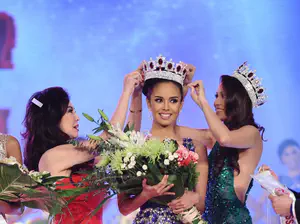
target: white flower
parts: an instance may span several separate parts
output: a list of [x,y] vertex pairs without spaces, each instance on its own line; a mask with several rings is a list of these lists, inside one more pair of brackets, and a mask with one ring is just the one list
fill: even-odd
[[164,161],[164,165],[169,165],[170,163],[168,159],[165,159]]
[[122,163],[124,164],[121,164],[121,169],[125,169],[126,168],[126,164]]
[[128,166],[129,169],[133,168],[135,166],[136,162],[134,161],[132,161]]
[[126,163],[130,162],[129,161],[129,158],[127,157],[126,157],[122,160]]
[[169,155],[168,159],[171,161],[175,160],[174,159],[174,156],[173,155]]
[[143,170],[147,170],[148,169],[147,165],[143,165],[142,168]]
[[139,170],[136,174],[138,177],[142,175],[142,172],[140,171]]
[[176,153],[173,154],[174,158],[178,158],[178,154]]
[[133,156],[129,159],[132,161],[135,161],[135,156]]
[[130,140],[128,136],[127,137],[127,133],[126,135],[123,131],[123,133],[121,133],[119,137],[121,141],[125,141],[128,142]]

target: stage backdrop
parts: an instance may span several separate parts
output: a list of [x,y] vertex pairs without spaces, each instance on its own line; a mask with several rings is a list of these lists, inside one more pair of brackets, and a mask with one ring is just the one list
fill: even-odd
[[[264,150],[261,162],[271,165],[277,173],[286,172],[276,153],[278,145],[284,138],[293,138],[299,141],[299,83],[300,79],[298,68],[300,53],[298,25],[300,4],[297,0],[282,1],[278,0],[233,0],[229,1],[207,0],[156,0],[152,1],[132,0],[97,1],[91,0],[0,0],[0,10],[13,18],[16,37],[14,42],[10,46],[9,60],[13,66],[0,69],[0,85],[1,131],[7,132],[15,136],[22,142],[20,135],[27,101],[34,92],[52,86],[61,86],[67,89],[80,117],[80,136],[91,132],[93,125],[83,118],[81,112],[87,112],[97,117],[97,108],[103,109],[110,116],[115,108],[121,93],[124,75],[136,69],[142,60],[156,57],[160,53],[176,61],[182,61],[194,64],[197,68],[195,79],[202,79],[205,85],[207,96],[212,106],[220,74],[229,74],[243,62],[248,61],[257,71],[258,76],[262,77],[269,96],[268,103],[254,112],[257,122],[266,128]],[[201,111],[197,108],[188,95],[180,119],[180,124],[192,127],[203,128],[207,127]],[[116,223],[118,213],[114,199],[105,211],[105,223]],[[151,123],[148,117],[148,111],[144,103],[142,128],[149,129]],[[262,194],[262,190],[256,185],[251,195],[254,202]],[[20,222],[24,223],[31,218],[26,215]],[[262,223],[262,219],[254,222]],[[37,212],[32,216],[39,216]]]

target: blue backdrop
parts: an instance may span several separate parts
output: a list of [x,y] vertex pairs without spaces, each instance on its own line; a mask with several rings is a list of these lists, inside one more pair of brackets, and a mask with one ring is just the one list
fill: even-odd
[[[285,173],[276,152],[279,142],[286,138],[300,140],[298,131],[300,106],[299,101],[299,81],[298,66],[300,55],[299,34],[300,2],[296,0],[233,0],[229,1],[207,0],[155,0],[151,1],[133,0],[29,0],[0,0],[0,11],[5,11],[14,17],[17,31],[16,47],[13,52],[15,68],[11,70],[0,70],[0,108],[9,108],[8,132],[21,140],[20,133],[23,129],[22,122],[27,101],[33,92],[52,86],[62,86],[68,90],[78,113],[87,112],[96,116],[98,107],[110,115],[114,110],[121,92],[124,75],[135,69],[142,60],[162,54],[175,60],[193,63],[197,68],[195,79],[203,79],[207,94],[212,106],[220,74],[230,74],[240,64],[247,60],[257,71],[257,75],[262,78],[269,97],[268,103],[254,112],[257,122],[266,128],[264,150],[261,162],[271,165],[277,173]],[[199,109],[188,95],[180,119],[180,124],[193,127],[206,127],[206,123]],[[80,136],[91,132],[92,124],[81,118]],[[151,123],[148,117],[148,112],[144,106],[142,128],[149,129]],[[107,209],[105,213],[106,220],[118,213],[115,209]],[[256,199],[261,193],[261,189],[256,186],[251,194]],[[115,206],[112,201],[110,208]]]

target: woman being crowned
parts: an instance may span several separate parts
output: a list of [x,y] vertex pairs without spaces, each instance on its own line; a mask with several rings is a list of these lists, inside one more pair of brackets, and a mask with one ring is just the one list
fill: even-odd
[[160,56],[155,60],[151,60],[143,63],[140,69],[144,76],[145,82],[142,90],[135,89],[130,110],[129,120],[135,124],[135,130],[139,131],[141,118],[141,92],[146,96],[147,105],[152,117],[151,137],[163,141],[166,139],[173,139],[180,145],[186,146],[187,150],[195,151],[199,157],[196,169],[200,174],[197,182],[196,191],[187,191],[180,197],[172,201],[168,205],[164,205],[154,202],[153,198],[169,195],[174,198],[174,192],[171,191],[175,184],[168,184],[168,175],[164,175],[161,181],[155,185],[150,185],[145,177],[142,183],[142,189],[141,193],[133,197],[123,194],[118,194],[118,204],[120,211],[123,215],[127,215],[139,208],[141,209],[135,218],[133,223],[158,223],[173,224],[182,223],[176,214],[181,213],[189,209],[195,205],[200,211],[204,209],[204,200],[206,191],[208,168],[206,148],[200,143],[201,138],[198,131],[186,127],[178,126],[177,121],[179,114],[182,109],[186,86],[184,85],[188,70],[187,65],[183,63],[176,64],[171,61],[167,61],[164,57]]

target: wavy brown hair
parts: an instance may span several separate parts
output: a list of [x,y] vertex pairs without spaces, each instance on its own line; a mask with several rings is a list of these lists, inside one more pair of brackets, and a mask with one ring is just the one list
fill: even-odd
[[[252,102],[246,90],[239,80],[234,77],[226,75],[222,75],[220,79],[220,83],[221,83],[226,96],[225,104],[226,114],[227,119],[223,122],[228,128],[230,130],[236,130],[242,127],[247,125],[251,125],[257,128],[260,132],[263,140],[264,127],[260,126],[255,122],[252,109],[253,107]],[[216,163],[214,167],[214,171],[217,176],[219,175],[224,166],[224,160],[227,159],[228,165],[239,173],[240,169],[238,162],[239,158],[239,149],[220,146],[220,152],[217,156]]]
[[[59,126],[61,120],[67,110],[70,100],[68,93],[64,89],[60,87],[53,87],[34,93],[30,98],[27,104],[25,117],[23,123],[25,127],[25,130],[22,135],[25,141],[24,162],[28,169],[38,171],[38,165],[41,157],[47,150],[59,145],[64,144],[70,139],[68,135],[62,131]],[[44,105],[40,107],[31,102],[34,98],[42,103]]]

